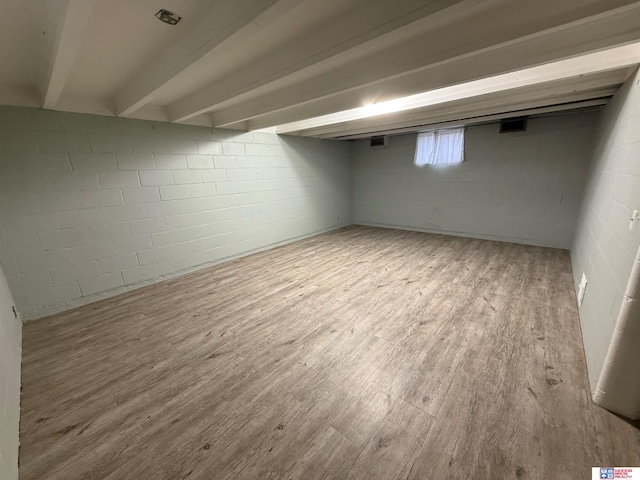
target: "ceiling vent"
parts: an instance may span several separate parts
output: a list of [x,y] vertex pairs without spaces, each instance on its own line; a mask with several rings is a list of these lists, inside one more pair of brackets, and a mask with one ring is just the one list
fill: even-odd
[[160,9],[154,16],[163,22],[171,25],[175,25],[183,18],[179,16],[174,13],[169,11],[165,9]]
[[370,147],[374,148],[375,147],[383,147],[387,146],[388,141],[388,137],[384,135],[379,135],[381,136],[374,136],[370,138]]
[[502,119],[500,123],[500,129],[499,133],[508,133],[513,132],[526,131],[527,123],[527,117],[518,117],[516,118],[512,118]]

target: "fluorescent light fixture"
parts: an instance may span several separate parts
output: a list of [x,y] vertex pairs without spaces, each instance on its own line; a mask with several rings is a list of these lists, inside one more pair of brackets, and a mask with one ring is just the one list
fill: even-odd
[[366,105],[361,107],[278,126],[275,130],[280,134],[293,132],[382,115],[440,104],[487,94],[595,73],[630,66],[640,62],[640,42],[628,45],[517,71],[429,91],[388,101]]

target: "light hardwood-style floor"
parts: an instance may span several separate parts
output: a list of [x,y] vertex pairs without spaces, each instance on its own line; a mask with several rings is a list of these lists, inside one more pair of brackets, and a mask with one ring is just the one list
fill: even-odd
[[640,466],[640,434],[637,428],[591,403],[568,251],[422,233],[353,226],[236,260],[25,325],[24,344],[20,466],[21,480],[302,479],[588,479],[593,465]]

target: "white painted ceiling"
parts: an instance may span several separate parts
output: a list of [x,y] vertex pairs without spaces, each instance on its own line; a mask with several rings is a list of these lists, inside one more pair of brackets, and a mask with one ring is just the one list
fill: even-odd
[[[640,60],[640,1],[616,0],[101,0],[3,0],[0,22],[0,104],[158,120],[246,130],[279,127],[279,132],[329,138],[358,138],[375,134],[518,115],[599,106],[607,101]],[[353,118],[341,112],[424,92],[439,100],[410,110],[365,118]],[[176,27],[165,24],[153,16],[161,7],[183,17]],[[495,76],[495,89],[472,90],[473,82]],[[581,70],[570,70],[563,61],[582,57]],[[609,50],[605,57],[584,56]],[[529,80],[525,85],[517,80],[525,75]],[[321,122],[339,112],[328,124]],[[458,97],[445,92],[461,92]]]

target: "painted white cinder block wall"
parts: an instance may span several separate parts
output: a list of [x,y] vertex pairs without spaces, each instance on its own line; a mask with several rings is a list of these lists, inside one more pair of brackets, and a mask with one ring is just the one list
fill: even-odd
[[351,144],[255,132],[247,133],[165,123],[7,107],[0,110],[0,258],[20,312],[25,319],[37,318],[233,257],[351,223]]
[[457,165],[415,167],[413,163],[416,138],[414,134],[391,138],[388,147],[370,148],[368,141],[358,142],[354,150],[354,223],[459,235],[569,249],[572,242],[593,146],[593,134],[598,116],[597,112],[586,113],[531,119],[525,132],[499,134],[499,125],[493,124],[468,127],[465,133],[465,162]]
[[14,317],[13,309],[13,300],[3,273],[0,267],[0,478],[8,480],[18,480],[19,421],[20,411],[21,357],[22,325],[20,320]]
[[[597,390],[600,381],[606,381],[601,376],[614,331],[630,280],[630,276],[640,244],[640,224],[631,232],[628,227],[633,209],[640,210],[640,73],[636,72],[624,85],[602,112],[593,161],[572,253],[573,272],[577,286],[583,272],[587,275],[588,285],[580,311],[580,315],[590,383],[596,401],[602,403],[607,392]],[[634,354],[618,365],[627,370],[628,379],[640,380],[640,351],[637,347],[640,342],[640,316],[635,321],[636,331],[626,333],[633,336]],[[622,412],[610,403],[606,407],[630,417],[631,411]],[[612,362],[616,359],[614,352],[610,352]],[[631,391],[629,382],[626,391]],[[640,395],[638,388],[635,395]]]

